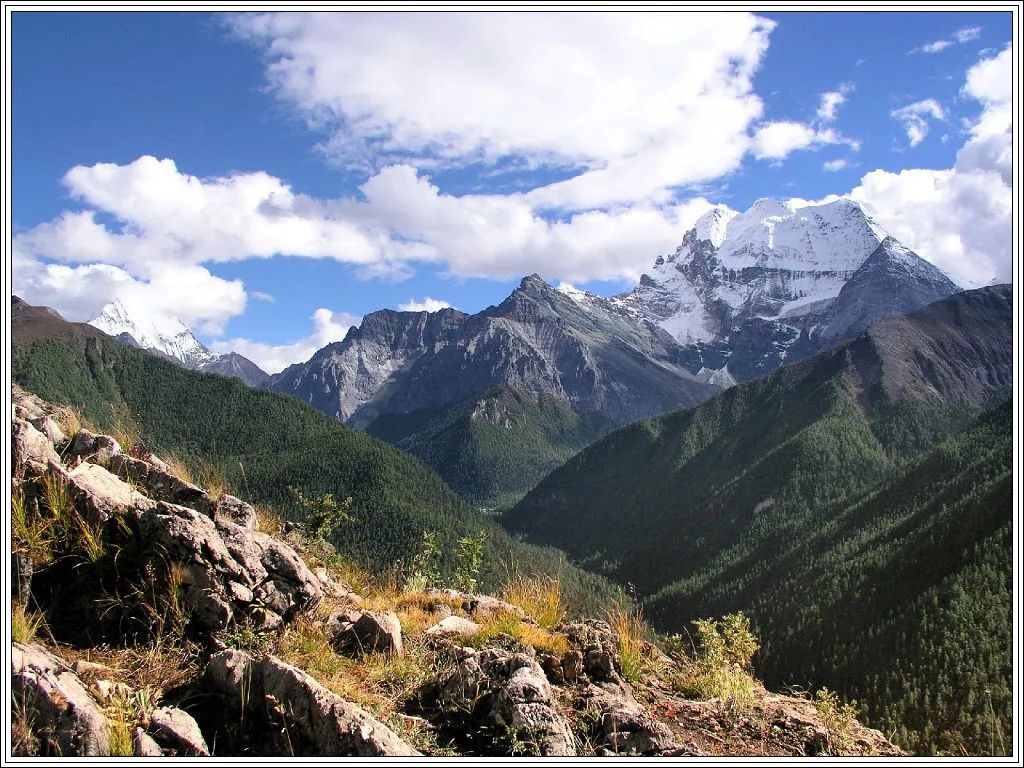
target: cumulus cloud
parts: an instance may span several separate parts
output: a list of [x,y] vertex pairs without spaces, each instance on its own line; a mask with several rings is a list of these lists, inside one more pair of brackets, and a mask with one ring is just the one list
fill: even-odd
[[976,26],[962,28],[958,30],[951,35],[951,39],[939,39],[922,45],[911,50],[910,53],[920,53],[933,54],[938,53],[952,46],[977,40],[980,36],[983,28]]
[[883,227],[964,285],[983,285],[995,281],[1004,282],[1012,279],[1012,177],[1011,156],[1012,132],[1011,91],[1013,76],[1011,48],[1007,46],[1000,54],[979,61],[967,73],[963,94],[980,102],[983,111],[971,125],[970,136],[959,152],[953,168],[940,170],[910,169],[895,173],[879,170],[868,173],[850,195],[864,203]]
[[822,164],[822,169],[827,172],[837,172],[844,169],[849,166],[849,161],[845,159],[840,158],[828,161]]
[[813,126],[793,121],[777,121],[768,123],[760,127],[753,136],[753,154],[757,159],[782,160],[795,150],[821,147],[828,144],[847,144],[855,148],[860,145],[842,137],[832,129],[818,129]]
[[916,146],[929,134],[929,119],[936,120],[945,120],[946,113],[941,104],[934,99],[924,99],[891,111],[890,115],[901,123],[905,131],[911,147]]
[[435,312],[452,306],[449,302],[432,298],[428,296],[420,300],[412,299],[398,306],[399,311],[418,312]]
[[331,135],[324,147],[345,165],[371,171],[398,162],[421,168],[498,162],[513,157],[528,164],[566,169],[571,178],[536,193],[534,204],[577,209],[663,197],[667,188],[713,179],[737,167],[748,146],[748,126],[761,115],[762,101],[753,91],[753,78],[775,23],[748,13],[695,14],[294,14],[244,14],[232,18],[232,26],[266,53],[271,86],[315,126]]
[[307,361],[314,353],[328,344],[342,340],[352,326],[358,326],[362,318],[346,312],[334,312],[326,308],[318,308],[311,317],[313,327],[310,334],[293,342],[280,345],[274,345],[245,338],[234,338],[215,342],[210,346],[214,351],[222,353],[236,352],[255,362],[260,368],[269,373],[278,373],[291,364]]

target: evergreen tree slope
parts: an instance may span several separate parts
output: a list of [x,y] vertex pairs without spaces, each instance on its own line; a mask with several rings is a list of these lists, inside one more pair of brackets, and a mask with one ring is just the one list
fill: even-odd
[[741,609],[753,614],[764,644],[759,662],[770,684],[828,685],[863,700],[871,724],[901,730],[903,743],[915,749],[988,751],[996,731],[991,712],[1000,713],[1003,733],[1008,733],[1010,529],[1010,406],[1004,403],[1012,377],[1012,311],[1008,286],[962,293],[905,317],[883,321],[849,342],[750,383],[739,385],[692,409],[633,424],[613,432],[556,470],[502,519],[511,531],[567,549],[575,561],[637,586],[657,624],[678,632],[691,620]]
[[515,542],[495,523],[468,505],[423,463],[371,437],[344,426],[289,396],[251,389],[235,379],[191,371],[122,344],[96,331],[80,332],[80,328],[47,314],[45,329],[29,321],[16,326],[12,355],[13,382],[49,401],[76,407],[88,421],[105,430],[137,429],[139,438],[151,450],[176,457],[194,469],[207,467],[224,476],[228,487],[295,518],[302,512],[290,488],[311,499],[330,492],[336,500],[352,499],[351,520],[332,537],[341,552],[377,572],[408,562],[419,551],[424,531],[437,531],[445,569],[452,569],[457,539],[483,533],[486,537],[484,584],[492,587],[513,567],[559,574],[567,591],[583,604],[593,606],[613,591],[591,575],[566,565],[560,553]]
[[607,422],[596,412],[577,414],[566,404],[553,396],[529,394],[509,387],[490,389],[453,405],[409,414],[383,414],[366,431],[417,457],[433,468],[457,492],[475,505],[490,509],[505,507],[517,501],[541,479],[607,430]]

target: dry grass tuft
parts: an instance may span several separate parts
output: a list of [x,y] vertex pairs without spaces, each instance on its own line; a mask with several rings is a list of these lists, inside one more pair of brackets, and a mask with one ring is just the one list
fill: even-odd
[[649,630],[642,618],[638,613],[627,610],[621,606],[616,606],[607,614],[607,620],[615,636],[619,653],[622,675],[629,683],[634,684],[641,682],[651,666],[651,661],[645,647],[646,640]]
[[43,614],[31,612],[15,600],[12,604],[11,625],[11,637],[13,641],[25,644],[31,643],[35,640],[45,623],[45,618]]
[[561,656],[571,648],[565,635],[558,634],[538,625],[524,622],[516,615],[509,612],[501,611],[481,620],[481,630],[475,634],[461,636],[460,642],[468,647],[482,648],[507,642],[506,637],[523,646],[532,646],[536,651]]
[[196,484],[195,479],[189,467],[182,458],[173,454],[169,454],[161,457],[171,473],[180,479],[188,483]]
[[559,623],[565,616],[565,607],[562,601],[560,584],[557,579],[540,576],[528,577],[516,574],[503,588],[501,594],[502,599],[521,608],[543,628],[549,629]]

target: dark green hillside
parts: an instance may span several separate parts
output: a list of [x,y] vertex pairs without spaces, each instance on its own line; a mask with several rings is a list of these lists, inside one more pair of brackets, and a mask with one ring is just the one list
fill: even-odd
[[34,332],[30,343],[22,344],[16,336],[12,352],[12,380],[49,401],[76,406],[96,426],[111,430],[119,419],[136,423],[145,446],[158,453],[171,454],[194,466],[211,465],[223,472],[230,488],[251,499],[278,507],[286,516],[298,512],[288,488],[294,485],[310,498],[329,492],[339,500],[352,497],[354,522],[344,526],[334,537],[339,549],[378,573],[412,557],[419,548],[423,531],[436,530],[449,568],[458,537],[486,531],[488,544],[486,581],[494,585],[509,564],[561,573],[566,591],[591,602],[610,590],[593,577],[563,564],[559,553],[516,543],[501,528],[467,504],[422,463],[377,440],[343,426],[289,396],[250,389],[236,380],[189,371],[104,336],[64,333],[56,340]]
[[477,506],[494,509],[509,506],[517,501],[543,477],[590,443],[606,429],[606,422],[597,414],[578,415],[564,402],[554,397],[529,395],[511,388],[496,388],[450,406],[408,414],[386,414],[379,417],[368,427],[367,432],[419,458],[434,469],[454,490]]
[[1009,557],[1009,406],[981,415],[1008,396],[1012,373],[1010,291],[1001,286],[959,294],[906,317],[884,321],[846,344],[719,395],[695,408],[636,423],[615,431],[556,470],[502,519],[513,532],[566,549],[575,561],[637,586],[657,624],[678,631],[692,619],[743,609],[753,614],[764,644],[759,663],[770,683],[826,684],[864,700],[871,722],[894,728],[899,720],[905,744],[916,748],[987,750],[993,729],[980,712],[982,691],[991,689],[996,711],[1006,712]]

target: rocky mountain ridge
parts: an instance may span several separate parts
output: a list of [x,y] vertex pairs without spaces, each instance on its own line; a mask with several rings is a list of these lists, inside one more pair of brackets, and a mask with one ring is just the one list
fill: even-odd
[[262,387],[269,379],[269,375],[248,359],[238,353],[219,354],[209,349],[198,340],[190,329],[179,319],[162,315],[122,300],[116,300],[103,307],[98,315],[88,323],[128,345],[143,349],[163,358],[176,362],[190,369],[238,378],[251,386]]
[[718,206],[700,218],[673,254],[658,259],[636,288],[611,300],[636,318],[665,328],[684,348],[688,369],[727,372],[732,380],[743,381],[762,376],[784,363],[800,359],[852,336],[883,317],[905,314],[961,290],[948,277],[887,234],[856,202],[842,198],[826,204],[800,206],[785,201],[762,199],[742,214]]
[[849,719],[840,728],[807,699],[773,696],[758,687],[746,708],[684,696],[670,683],[689,663],[643,646],[651,674],[628,681],[621,636],[605,622],[549,616],[543,624],[514,602],[449,589],[413,588],[356,593],[339,578],[338,565],[325,541],[227,494],[212,493],[188,481],[140,444],[127,445],[76,425],[74,415],[15,388],[12,437],[15,514],[15,614],[19,618],[11,654],[14,753],[24,756],[304,756],[529,755],[902,754],[881,735]]

